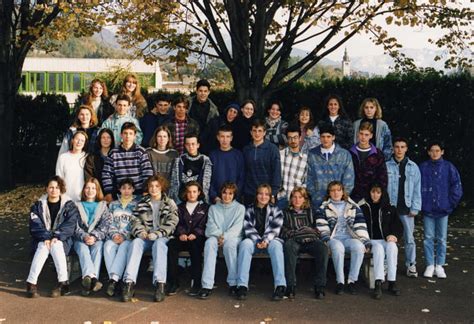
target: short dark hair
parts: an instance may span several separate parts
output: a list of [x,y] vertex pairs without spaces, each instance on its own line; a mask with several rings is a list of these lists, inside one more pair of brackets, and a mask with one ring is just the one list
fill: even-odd
[[137,126],[134,123],[130,122],[126,122],[122,125],[121,129],[121,133],[125,132],[124,131],[129,129],[134,131],[135,133],[136,134],[138,130]]
[[279,108],[280,112],[282,112],[283,108],[282,102],[279,100],[272,100],[269,104],[267,108],[267,111],[270,110],[273,105],[277,105]]
[[115,102],[122,101],[126,101],[130,104],[131,104],[131,100],[130,96],[129,96],[126,94],[119,94],[119,96],[118,94]]
[[63,194],[66,192],[66,184],[64,180],[59,176],[56,175],[49,178],[46,184],[46,186],[47,188],[52,181],[57,182],[58,186],[60,190],[60,193]]
[[198,181],[196,181],[193,180],[186,183],[181,193],[181,200],[183,201],[187,201],[187,199],[186,194],[189,187],[194,186],[198,187],[200,193],[198,199],[199,200],[203,200],[205,197],[202,186]]
[[297,132],[300,137],[301,135],[301,129],[296,123],[292,123],[292,125],[291,123],[287,129],[287,134],[291,132]]
[[184,103],[186,107],[187,110],[189,107],[189,103],[188,99],[184,96],[180,96],[173,101],[173,106],[175,106],[180,103]]
[[163,101],[171,103],[169,102],[171,102],[171,98],[168,96],[170,95],[162,94],[158,96],[157,97],[155,102],[155,106],[158,102]]
[[186,134],[185,134],[183,143],[184,142],[185,144],[186,140],[187,139],[192,138],[196,138],[197,142],[200,143],[199,136],[195,133],[188,133]]
[[162,193],[167,192],[169,187],[169,183],[168,179],[161,175],[156,175],[149,177],[146,182],[146,187],[148,192],[149,187],[152,182],[156,181],[160,184]]
[[404,137],[397,137],[393,140],[393,144],[395,144],[397,142],[404,142],[408,147],[409,143],[408,145],[408,140]]
[[325,134],[323,133],[328,133],[334,136],[335,134],[335,130],[333,126],[331,125],[324,125],[324,124],[320,127],[319,131],[320,135]]
[[196,85],[196,90],[200,88],[201,87],[207,87],[209,90],[211,87],[211,86],[208,80],[204,79],[202,79],[198,81]]
[[134,183],[132,179],[127,177],[127,178],[122,179],[118,184],[119,184],[119,188],[120,188],[125,185],[129,185],[133,188],[135,188],[135,187]]
[[252,128],[256,128],[260,127],[264,128],[265,131],[266,129],[266,124],[263,120],[259,119],[255,119],[252,123]]
[[226,189],[232,190],[232,191],[234,195],[234,200],[235,200],[238,190],[238,189],[237,185],[233,182],[231,182],[227,181],[223,183],[220,188],[220,195],[222,199],[222,194]]
[[229,132],[233,133],[233,130],[231,126],[227,124],[223,124],[225,125],[220,126],[218,129],[217,135],[220,132]]
[[442,141],[438,140],[433,140],[429,142],[427,147],[427,151],[428,151],[434,146],[439,146],[441,150],[444,150],[445,149],[445,145]]

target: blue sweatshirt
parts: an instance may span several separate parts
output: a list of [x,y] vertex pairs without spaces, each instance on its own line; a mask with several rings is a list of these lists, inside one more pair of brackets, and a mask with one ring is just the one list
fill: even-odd
[[219,202],[209,208],[205,234],[206,237],[218,237],[223,236],[224,240],[234,238],[241,238],[245,213],[245,207],[241,204],[234,200],[231,204],[224,204]]
[[213,202],[216,197],[219,196],[220,190],[223,183],[228,181],[236,184],[238,188],[237,196],[242,192],[245,177],[243,154],[238,150],[233,148],[228,151],[223,151],[219,149],[214,150],[210,153],[209,157],[212,163],[212,173],[210,189],[210,201]]

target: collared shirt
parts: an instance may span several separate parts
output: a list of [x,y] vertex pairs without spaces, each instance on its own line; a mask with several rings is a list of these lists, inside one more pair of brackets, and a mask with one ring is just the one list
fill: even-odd
[[286,197],[288,200],[292,190],[296,187],[306,187],[307,165],[308,154],[301,152],[295,153],[291,152],[290,148],[286,148],[280,151],[280,156],[282,177],[282,185],[280,190],[278,194],[278,199]]
[[331,147],[327,149],[321,146],[321,153],[324,157],[326,161],[329,161],[329,158],[333,153],[335,149],[335,144],[333,143]]
[[187,120],[182,121],[178,121],[176,118],[175,126],[176,124],[176,129],[175,133],[176,139],[176,145],[175,149],[178,151],[179,155],[183,154],[184,148],[184,138],[187,127]]

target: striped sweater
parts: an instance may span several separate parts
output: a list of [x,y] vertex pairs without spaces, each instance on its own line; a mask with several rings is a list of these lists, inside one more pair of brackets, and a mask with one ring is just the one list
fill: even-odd
[[244,219],[244,232],[245,238],[249,238],[256,243],[264,241],[268,243],[274,239],[279,241],[283,243],[283,240],[279,236],[284,220],[283,215],[280,209],[276,206],[269,204],[266,209],[265,228],[263,236],[260,236],[256,228],[256,221],[255,208],[252,204],[246,211]]
[[174,201],[164,194],[162,196],[161,203],[158,214],[158,219],[154,219],[152,205],[150,196],[144,196],[132,213],[135,217],[132,224],[132,237],[139,237],[141,233],[154,233],[159,237],[170,237],[175,230],[179,220],[177,207]]
[[[359,207],[354,201],[349,198],[344,210],[344,216],[346,220],[348,233],[354,238],[358,239],[366,246],[370,245],[370,240],[364,215]],[[330,200],[323,202],[320,208],[316,212],[316,226],[319,231],[321,236],[321,240],[325,242],[330,240],[336,232],[335,230],[337,225],[338,216],[336,207],[332,204]]]
[[143,191],[145,181],[154,173],[148,155],[143,147],[133,144],[129,150],[125,150],[122,146],[113,149],[109,152],[109,156],[105,160],[104,167],[102,173],[102,181],[105,194],[117,193],[120,181],[126,178],[131,178],[133,181],[136,194],[141,194]]

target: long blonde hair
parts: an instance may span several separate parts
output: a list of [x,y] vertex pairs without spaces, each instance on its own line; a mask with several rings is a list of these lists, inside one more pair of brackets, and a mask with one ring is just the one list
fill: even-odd
[[136,117],[137,119],[143,117],[146,111],[145,111],[147,107],[147,103],[145,99],[141,93],[140,84],[138,78],[135,74],[130,74],[126,75],[122,84],[122,86],[121,93],[126,94],[127,94],[126,83],[130,81],[136,83],[136,87],[134,91],[131,93],[130,97],[132,102],[136,107],[137,108],[136,113]]

